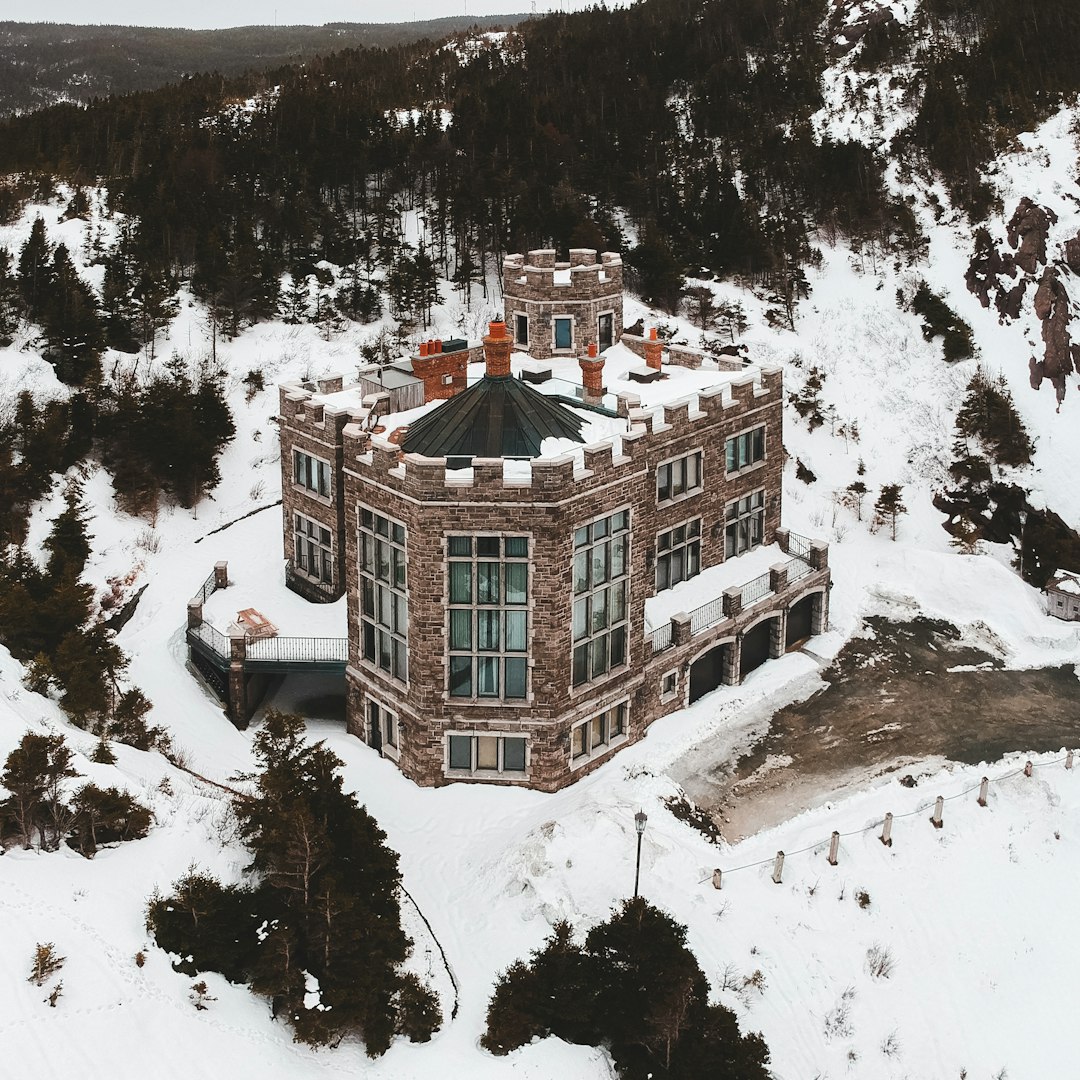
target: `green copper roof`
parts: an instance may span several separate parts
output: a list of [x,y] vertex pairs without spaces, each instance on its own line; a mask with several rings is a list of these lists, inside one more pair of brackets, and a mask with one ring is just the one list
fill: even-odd
[[516,378],[485,376],[482,380],[447,401],[410,426],[401,444],[403,451],[431,457],[530,458],[539,456],[542,441],[547,438],[560,438],[582,443],[582,419],[569,409],[541,393],[532,386]]

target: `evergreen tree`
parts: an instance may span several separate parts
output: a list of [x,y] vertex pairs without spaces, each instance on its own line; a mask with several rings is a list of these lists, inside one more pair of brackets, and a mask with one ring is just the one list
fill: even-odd
[[875,530],[886,524],[890,527],[892,541],[896,540],[898,519],[901,514],[906,513],[907,509],[902,500],[902,486],[897,484],[883,485],[874,506],[874,515],[872,526]]
[[20,249],[18,264],[18,277],[19,287],[28,317],[33,321],[39,321],[46,302],[51,282],[51,272],[52,248],[48,241],[43,218],[36,216],[30,234]]

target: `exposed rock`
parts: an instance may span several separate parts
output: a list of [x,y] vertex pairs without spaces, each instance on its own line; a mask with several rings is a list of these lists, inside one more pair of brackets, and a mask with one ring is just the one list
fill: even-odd
[[973,254],[965,278],[969,291],[977,297],[984,308],[989,308],[991,296],[999,313],[1003,318],[1018,319],[1028,280],[1023,277],[1009,289],[1004,287],[1001,278],[1015,279],[1018,272],[1016,260],[1011,252],[1002,253],[985,227],[980,226],[975,233]]
[[1046,242],[1050,224],[1058,220],[1053,212],[1040,207],[1025,196],[1021,200],[1007,226],[1008,241],[1014,249],[1019,248],[1015,257],[1016,263],[1028,273],[1035,273],[1037,266],[1046,262]]
[[1080,275],[1080,232],[1077,236],[1066,241],[1064,246],[1066,262],[1072,272]]
[[1006,290],[999,287],[995,303],[1001,317],[1013,320],[1019,318],[1025,291],[1029,282],[1028,278],[1024,277],[1010,289]]
[[1066,376],[1074,370],[1075,350],[1070,341],[1069,326],[1070,314],[1068,296],[1055,268],[1049,267],[1044,272],[1034,298],[1035,313],[1042,322],[1042,335],[1044,343],[1044,357],[1040,363],[1032,362],[1032,386],[1039,387],[1036,378],[1049,380],[1055,386],[1058,402],[1062,401],[1065,395]]

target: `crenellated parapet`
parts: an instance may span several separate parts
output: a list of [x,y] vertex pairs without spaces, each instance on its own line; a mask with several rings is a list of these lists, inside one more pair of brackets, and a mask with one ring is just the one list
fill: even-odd
[[406,498],[418,501],[505,502],[558,502],[590,495],[615,483],[643,474],[684,446],[722,447],[723,439],[742,428],[766,409],[778,425],[782,407],[782,369],[772,366],[747,370],[723,383],[651,409],[642,409],[633,395],[625,395],[626,432],[553,458],[537,458],[527,462],[473,458],[468,468],[447,468],[447,459],[403,453],[397,445],[353,422],[343,428],[345,469],[363,482],[392,488]]

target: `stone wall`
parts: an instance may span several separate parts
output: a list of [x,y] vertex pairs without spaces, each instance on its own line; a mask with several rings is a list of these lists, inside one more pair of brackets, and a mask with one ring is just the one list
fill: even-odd
[[[725,504],[761,487],[766,488],[765,544],[772,542],[780,520],[782,387],[780,370],[765,370],[758,381],[751,375],[667,406],[658,420],[630,408],[632,426],[617,455],[609,442],[584,448],[584,469],[576,469],[574,457],[532,462],[531,478],[507,479],[502,460],[476,460],[469,472],[447,472],[444,461],[403,454],[380,437],[370,440],[357,427],[346,427],[345,539],[350,649],[349,729],[365,740],[368,699],[397,712],[402,729],[399,767],[419,784],[444,783],[444,735],[447,730],[529,735],[530,757],[527,785],[553,791],[598,766],[610,753],[570,770],[570,728],[619,701],[629,700],[629,741],[637,740],[656,717],[681,706],[677,699],[660,702],[659,680],[668,658],[654,655],[644,632],[644,601],[653,595],[656,534],[694,516],[702,519],[702,569],[723,561]],[[530,537],[530,696],[524,702],[452,700],[448,693],[446,534],[489,533]],[[572,566],[574,529],[623,508],[631,511],[628,663],[617,671],[576,689],[572,687]],[[406,525],[409,590],[409,683],[407,687],[368,666],[360,657],[357,513],[364,504]],[[703,490],[660,507],[656,505],[656,466],[699,449],[703,456]],[[760,424],[766,427],[766,460],[734,476],[725,476],[725,439]]]
[[[706,353],[684,346],[664,343],[664,362],[694,370],[702,368]],[[746,366],[738,354],[710,356],[720,371],[740,371]],[[621,339],[623,344],[637,356],[646,359],[647,339],[641,336],[628,334],[624,332]]]

